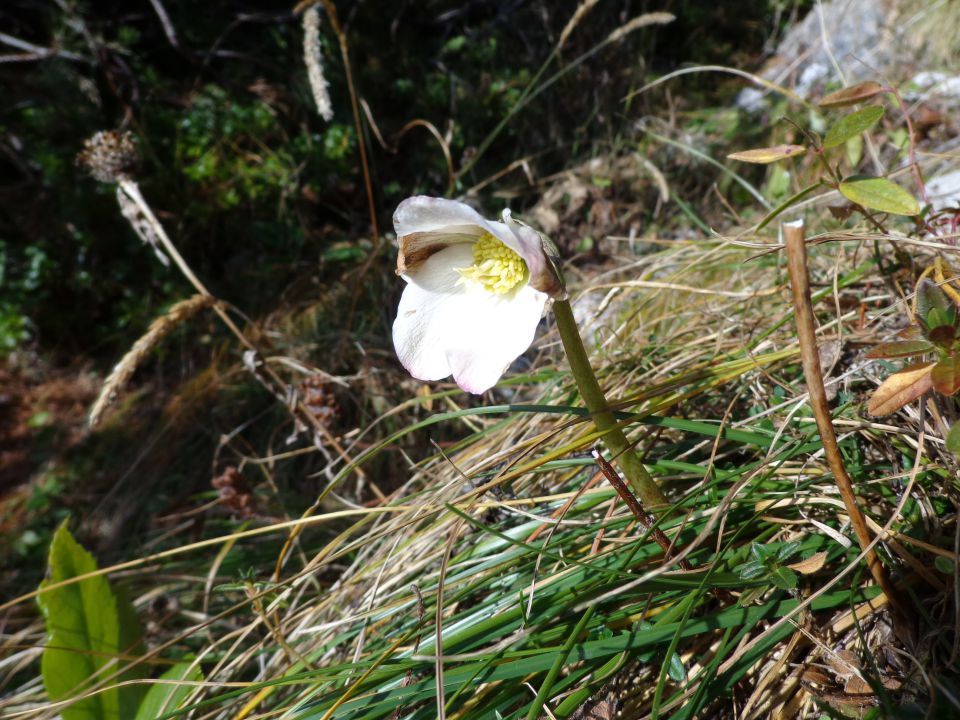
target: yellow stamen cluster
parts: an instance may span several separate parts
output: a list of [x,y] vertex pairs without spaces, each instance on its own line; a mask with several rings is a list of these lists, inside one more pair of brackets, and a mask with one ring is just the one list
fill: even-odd
[[525,262],[520,256],[490,233],[484,233],[474,245],[474,265],[459,270],[461,276],[478,282],[488,291],[495,294],[505,294],[527,283],[529,279],[529,271]]

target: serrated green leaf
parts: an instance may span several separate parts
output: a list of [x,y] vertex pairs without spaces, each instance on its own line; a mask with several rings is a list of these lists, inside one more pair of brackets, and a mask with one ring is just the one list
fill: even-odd
[[843,144],[851,138],[859,135],[869,129],[879,121],[884,116],[884,107],[877,105],[873,105],[854,112],[842,118],[828,130],[823,142],[823,148],[832,148]]
[[820,100],[819,105],[824,108],[834,108],[847,106],[868,100],[880,93],[884,90],[883,86],[876,82],[872,81],[867,81],[840,90],[829,94]]
[[935,365],[931,373],[931,379],[933,387],[936,391],[948,396],[950,396],[960,390],[960,360],[955,357],[951,356],[942,360]]
[[934,349],[933,343],[923,340],[917,341],[901,341],[885,343],[874,347],[867,353],[866,357],[872,359],[885,359],[911,356],[925,353]]
[[791,590],[796,588],[798,584],[798,577],[796,573],[787,567],[778,567],[771,572],[770,577],[771,582],[777,587],[783,590]]
[[179,662],[160,676],[160,679],[170,683],[159,683],[151,685],[136,714],[135,720],[153,720],[173,710],[179,709],[183,702],[194,689],[191,685],[172,684],[180,681],[201,682],[204,678],[200,668],[189,662]]
[[[121,656],[129,657],[139,647],[139,629],[123,628],[117,600],[105,576],[97,576],[64,586],[43,591],[38,596],[38,603],[46,623],[47,639],[41,662],[41,674],[49,698],[55,702],[76,696],[117,669],[115,660]],[[41,590],[56,584],[97,570],[95,559],[72,538],[65,521],[54,534],[49,551],[49,579],[41,583]],[[133,717],[142,691],[122,692],[116,687],[96,693],[64,708],[59,712],[64,720],[98,720]],[[127,672],[120,680],[129,679],[136,674]],[[123,615],[132,615],[132,609],[124,608]]]
[[852,176],[840,183],[839,190],[847,199],[864,207],[892,214],[910,216],[917,215],[920,211],[919,203],[912,195],[898,185],[885,178],[862,176]]

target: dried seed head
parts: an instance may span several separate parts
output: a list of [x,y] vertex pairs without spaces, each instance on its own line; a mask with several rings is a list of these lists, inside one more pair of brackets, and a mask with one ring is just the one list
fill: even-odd
[[138,156],[133,135],[129,132],[113,131],[99,131],[84,142],[84,149],[76,156],[76,163],[97,180],[106,183],[114,183],[130,177],[134,172],[138,163]]

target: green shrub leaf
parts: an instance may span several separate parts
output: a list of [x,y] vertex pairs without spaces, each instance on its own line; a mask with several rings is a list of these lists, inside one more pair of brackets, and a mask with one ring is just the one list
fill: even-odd
[[[139,629],[134,612],[128,601],[115,595],[105,577],[98,576],[41,592],[37,600],[46,623],[47,639],[41,662],[41,673],[49,698],[53,701],[68,699],[81,693],[117,669],[116,659],[138,654],[142,649]],[[61,709],[63,720],[95,720],[133,717],[144,690],[138,685],[104,690]],[[96,561],[70,534],[65,521],[54,534],[49,551],[49,579],[41,583],[41,590],[70,579],[96,571]],[[125,680],[143,676],[139,665],[136,670],[128,670],[118,680]]]
[[153,720],[167,713],[180,708],[183,702],[194,688],[190,685],[173,684],[179,681],[187,681],[198,682],[203,680],[203,675],[199,667],[189,662],[179,662],[162,674],[160,679],[170,683],[160,683],[152,685],[143,700],[136,715],[134,720]]
[[877,105],[872,105],[847,115],[829,129],[823,141],[823,148],[832,148],[843,144],[851,138],[859,135],[869,129],[879,121],[884,114],[884,107]]
[[778,567],[771,571],[770,578],[771,582],[778,588],[785,590],[791,590],[797,587],[798,583],[798,575],[788,567]]
[[916,291],[916,312],[918,317],[927,323],[931,310],[937,309],[946,312],[950,311],[953,307],[952,303],[949,299],[944,291],[934,282],[928,278],[924,278],[919,284]]
[[946,438],[946,446],[949,451],[957,455],[960,455],[960,421],[957,421],[950,429]]
[[920,206],[916,199],[905,190],[891,181],[884,178],[863,176],[853,176],[840,183],[839,190],[848,200],[870,209],[897,215],[913,216],[919,214]]

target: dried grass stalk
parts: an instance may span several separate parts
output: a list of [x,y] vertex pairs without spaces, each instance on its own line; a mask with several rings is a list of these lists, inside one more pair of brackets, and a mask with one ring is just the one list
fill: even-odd
[[90,412],[88,422],[91,428],[97,427],[105,411],[114,403],[120,392],[124,388],[147,355],[167,336],[177,327],[204,309],[218,302],[213,296],[198,294],[177,303],[164,315],[154,320],[145,334],[139,338],[111,372]]
[[618,41],[627,35],[643,27],[657,24],[661,25],[668,24],[675,20],[675,16],[667,12],[652,12],[636,17],[610,33],[605,42],[612,43]]
[[563,29],[560,36],[556,49],[558,51],[562,49],[570,35],[576,27],[586,15],[597,4],[599,0],[585,0],[579,4]]
[[318,6],[313,5],[303,13],[303,22],[304,39],[303,43],[304,61],[308,70],[308,79],[319,114],[327,123],[333,119],[333,111],[329,93],[328,84],[324,73],[322,61],[322,50],[320,40],[320,15]]

